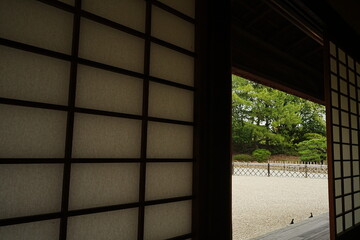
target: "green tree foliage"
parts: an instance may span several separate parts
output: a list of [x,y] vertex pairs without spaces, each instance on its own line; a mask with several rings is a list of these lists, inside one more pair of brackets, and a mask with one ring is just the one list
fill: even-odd
[[270,158],[271,154],[272,153],[268,150],[264,149],[257,149],[252,152],[252,156],[259,162],[263,162],[268,160]]
[[269,149],[273,154],[280,153],[292,153],[296,152],[296,144],[305,140],[305,134],[310,133],[325,134],[325,123],[324,118],[325,114],[325,110],[322,106],[300,98],[285,93],[247,80],[237,76],[233,76],[232,97],[232,115],[233,137],[233,148],[235,152],[250,153],[254,150],[260,148]]
[[300,154],[300,159],[305,162],[321,162],[325,160],[326,160],[326,137],[323,136],[319,134],[313,133],[309,133],[311,134],[306,134],[306,136],[307,140],[305,140],[297,144],[297,147]]

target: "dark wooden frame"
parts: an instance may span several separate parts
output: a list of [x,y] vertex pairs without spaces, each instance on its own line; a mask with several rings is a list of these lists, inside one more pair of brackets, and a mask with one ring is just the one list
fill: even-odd
[[194,189],[195,198],[193,208],[193,239],[221,239],[232,240],[231,207],[231,55],[230,20],[231,0],[222,1],[220,5],[215,1],[199,0],[197,4],[196,13],[197,18],[196,33],[197,58],[196,63],[196,105],[195,118],[197,123],[195,137],[195,148]]
[[[352,58],[354,62],[352,70],[349,64],[349,57],[353,57],[345,52],[345,62],[339,60],[339,48],[336,48],[336,56],[330,55],[330,40],[327,39],[325,53],[326,58],[325,61],[326,68],[325,75],[326,81],[327,103],[328,149],[328,154],[330,159],[329,170],[329,177],[331,174],[331,179],[329,179],[329,186],[330,204],[332,207],[330,209],[331,239],[350,239],[358,234],[360,224],[355,225],[355,210],[359,210],[360,206],[355,208],[354,202],[355,204],[354,194],[358,194],[360,190],[354,192],[354,177],[360,177],[360,175],[354,175],[353,168],[353,156],[352,147],[357,146],[359,151],[360,136],[358,132],[360,128],[359,121],[355,123],[356,128],[353,125],[351,116],[355,116],[357,120],[358,120],[360,113],[359,114],[360,109],[358,105],[360,97],[358,91],[360,87],[357,79],[360,79],[360,75],[357,73],[356,58]],[[336,233],[336,218],[342,217],[342,227],[343,231],[339,234]],[[346,229],[345,215],[352,212],[352,227]],[[349,132],[349,143],[342,143],[342,129],[347,129]],[[340,151],[340,160],[333,159],[334,153],[333,144],[339,145]],[[350,152],[350,160],[345,160],[343,156],[343,145],[349,146]],[[336,199],[341,199],[342,205],[342,209],[340,214],[335,214],[336,206],[335,208]],[[345,186],[344,179],[350,179],[351,183],[351,189],[350,193],[345,193],[344,190]],[[335,193],[335,180],[341,181],[341,193],[338,197]],[[334,166],[335,162],[340,162],[341,168],[340,177],[336,177]],[[345,198],[350,196],[351,198],[352,209],[345,211]],[[333,127],[337,127],[339,130],[339,141],[337,142],[333,140]],[[344,162],[348,162],[350,165],[350,176],[344,176]],[[348,109],[343,109],[341,105],[341,96],[346,97],[347,101]],[[332,119],[334,110],[338,111],[339,124],[335,124]],[[332,93],[337,94],[338,107],[332,105]],[[332,60],[336,62],[336,73],[330,70],[330,61]],[[348,127],[343,125],[342,113],[349,115],[347,122]],[[335,89],[331,85],[331,76],[337,77],[337,85]],[[347,90],[344,94],[341,89],[340,81],[343,81],[346,85]],[[353,144],[353,138],[352,131],[357,132],[357,145]],[[355,101],[356,105],[356,113],[352,113],[351,106],[351,101]],[[340,69],[341,64],[346,70],[346,76],[341,76]],[[354,83],[351,83],[349,79],[349,72],[353,72],[354,76]],[[355,98],[350,96],[350,87],[355,88]],[[360,158],[356,161],[360,162]]]

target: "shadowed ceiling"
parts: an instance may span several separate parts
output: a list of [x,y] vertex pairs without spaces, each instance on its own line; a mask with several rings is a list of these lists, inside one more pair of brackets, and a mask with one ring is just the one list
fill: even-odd
[[[345,41],[339,42],[344,47],[356,45],[360,35],[360,1],[354,0],[265,0],[232,0],[232,59],[233,67],[242,71],[284,86],[288,89],[293,89],[301,95],[318,102],[324,102],[323,43],[323,33],[326,29],[331,36],[344,36]],[[357,54],[356,49],[350,47],[349,51]],[[347,43],[349,39],[353,42]]]
[[309,95],[311,99],[316,99],[320,102],[324,100],[323,90],[323,49],[321,40],[317,39],[315,40],[303,31],[282,14],[280,9],[270,1],[254,0],[239,0],[233,1],[232,24],[232,42],[233,66],[237,68],[256,75],[262,78],[284,85],[289,88]]

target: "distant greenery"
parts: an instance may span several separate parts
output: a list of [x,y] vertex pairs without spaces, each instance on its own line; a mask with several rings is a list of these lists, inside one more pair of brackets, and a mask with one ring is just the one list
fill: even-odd
[[305,162],[320,162],[326,160],[326,139],[323,135],[312,133],[314,134],[306,134],[306,135],[308,139],[297,144],[297,147],[300,154],[300,159]]
[[270,158],[271,154],[272,153],[268,150],[264,149],[257,149],[252,152],[252,156],[256,159],[256,161],[260,162],[264,162],[266,161]]
[[[326,156],[326,144],[319,144],[324,141],[326,128],[325,119],[325,108],[318,104],[300,98],[247,80],[237,76],[233,76],[232,87],[232,123],[233,149],[235,153],[250,154],[257,149],[267,149],[273,154],[277,154],[300,155],[301,159],[312,161],[321,161]],[[309,154],[314,148],[319,150],[316,156],[310,156]],[[323,151],[325,154],[319,154]]]
[[233,159],[239,161],[251,161],[249,162],[255,161],[255,159],[252,155],[246,154],[237,154],[233,156]]

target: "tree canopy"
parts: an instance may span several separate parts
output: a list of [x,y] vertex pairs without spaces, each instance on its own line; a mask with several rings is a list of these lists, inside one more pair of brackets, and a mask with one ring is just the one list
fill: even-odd
[[233,139],[233,148],[235,152],[242,153],[249,153],[256,149],[261,148],[268,149],[274,154],[280,153],[291,154],[297,153],[297,144],[303,141],[309,140],[309,134],[313,133],[324,136],[326,131],[325,120],[325,108],[318,104],[312,102],[247,80],[237,76],[233,76],[232,87],[232,117]]

